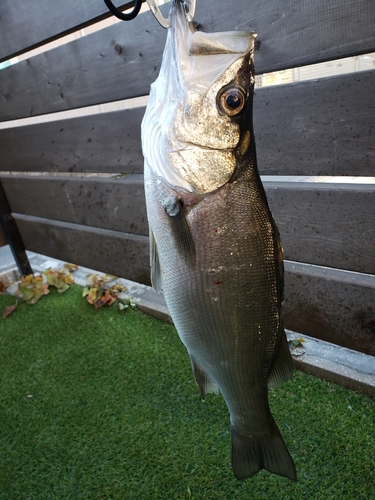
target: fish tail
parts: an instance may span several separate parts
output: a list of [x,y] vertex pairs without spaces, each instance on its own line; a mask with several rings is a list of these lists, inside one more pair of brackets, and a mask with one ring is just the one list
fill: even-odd
[[245,435],[237,431],[232,426],[232,466],[234,474],[237,479],[244,479],[252,477],[262,469],[268,470],[270,472],[287,478],[293,481],[297,480],[296,468],[275,422],[273,422],[273,428],[269,435],[263,438],[259,439],[253,436]]

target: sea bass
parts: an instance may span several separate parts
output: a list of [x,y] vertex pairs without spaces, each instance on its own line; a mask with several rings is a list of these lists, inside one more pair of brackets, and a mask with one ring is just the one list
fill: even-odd
[[156,292],[163,290],[168,308],[179,335],[189,354],[193,372],[203,400],[208,392],[220,390],[229,409],[232,434],[232,465],[235,476],[239,479],[249,478],[263,469],[296,481],[295,467],[269,408],[268,389],[291,377],[293,366],[282,322],[283,264],[281,243],[258,172],[252,123],[252,102],[254,83],[253,53],[255,35],[244,32],[207,33],[197,31],[187,19],[183,2],[174,0],[171,10],[171,21],[159,76],[151,87],[149,101],[142,125],[142,141],[145,160],[145,188],[151,247],[151,281]]

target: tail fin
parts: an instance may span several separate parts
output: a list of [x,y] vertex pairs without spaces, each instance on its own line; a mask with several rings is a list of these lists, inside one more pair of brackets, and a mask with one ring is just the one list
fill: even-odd
[[232,428],[232,466],[234,474],[237,479],[244,479],[249,478],[258,473],[261,469],[265,469],[272,473],[285,477],[293,481],[297,480],[296,470],[292,459],[275,422],[271,433],[263,439],[257,439],[256,437],[243,435]]

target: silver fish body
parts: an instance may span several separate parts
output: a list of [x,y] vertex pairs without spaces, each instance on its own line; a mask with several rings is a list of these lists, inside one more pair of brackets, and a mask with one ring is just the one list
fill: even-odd
[[282,249],[277,229],[269,209],[257,168],[252,123],[252,100],[254,81],[253,58],[254,36],[248,33],[236,32],[208,34],[195,31],[186,19],[182,2],[175,0],[171,10],[171,27],[168,35],[159,77],[152,86],[148,105],[142,125],[142,141],[145,160],[145,187],[151,246],[151,279],[156,292],[163,289],[167,305],[180,337],[190,356],[195,379],[203,399],[207,393],[219,389],[229,408],[232,432],[232,466],[237,479],[249,478],[262,469],[296,480],[295,467],[271,413],[268,401],[268,388],[290,377],[293,367],[282,323],[281,310],[283,279]]

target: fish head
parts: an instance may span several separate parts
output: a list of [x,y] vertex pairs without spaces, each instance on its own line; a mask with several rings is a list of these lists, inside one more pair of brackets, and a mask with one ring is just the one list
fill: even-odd
[[142,125],[142,137],[145,165],[172,187],[182,189],[199,194],[209,193],[224,185],[234,174],[239,159],[248,149],[250,142],[252,96],[254,84],[253,57],[255,34],[246,32],[203,33],[195,30],[192,23],[187,19],[183,2],[174,0],[171,10],[171,27],[168,34],[159,76],[151,87],[150,98]]

